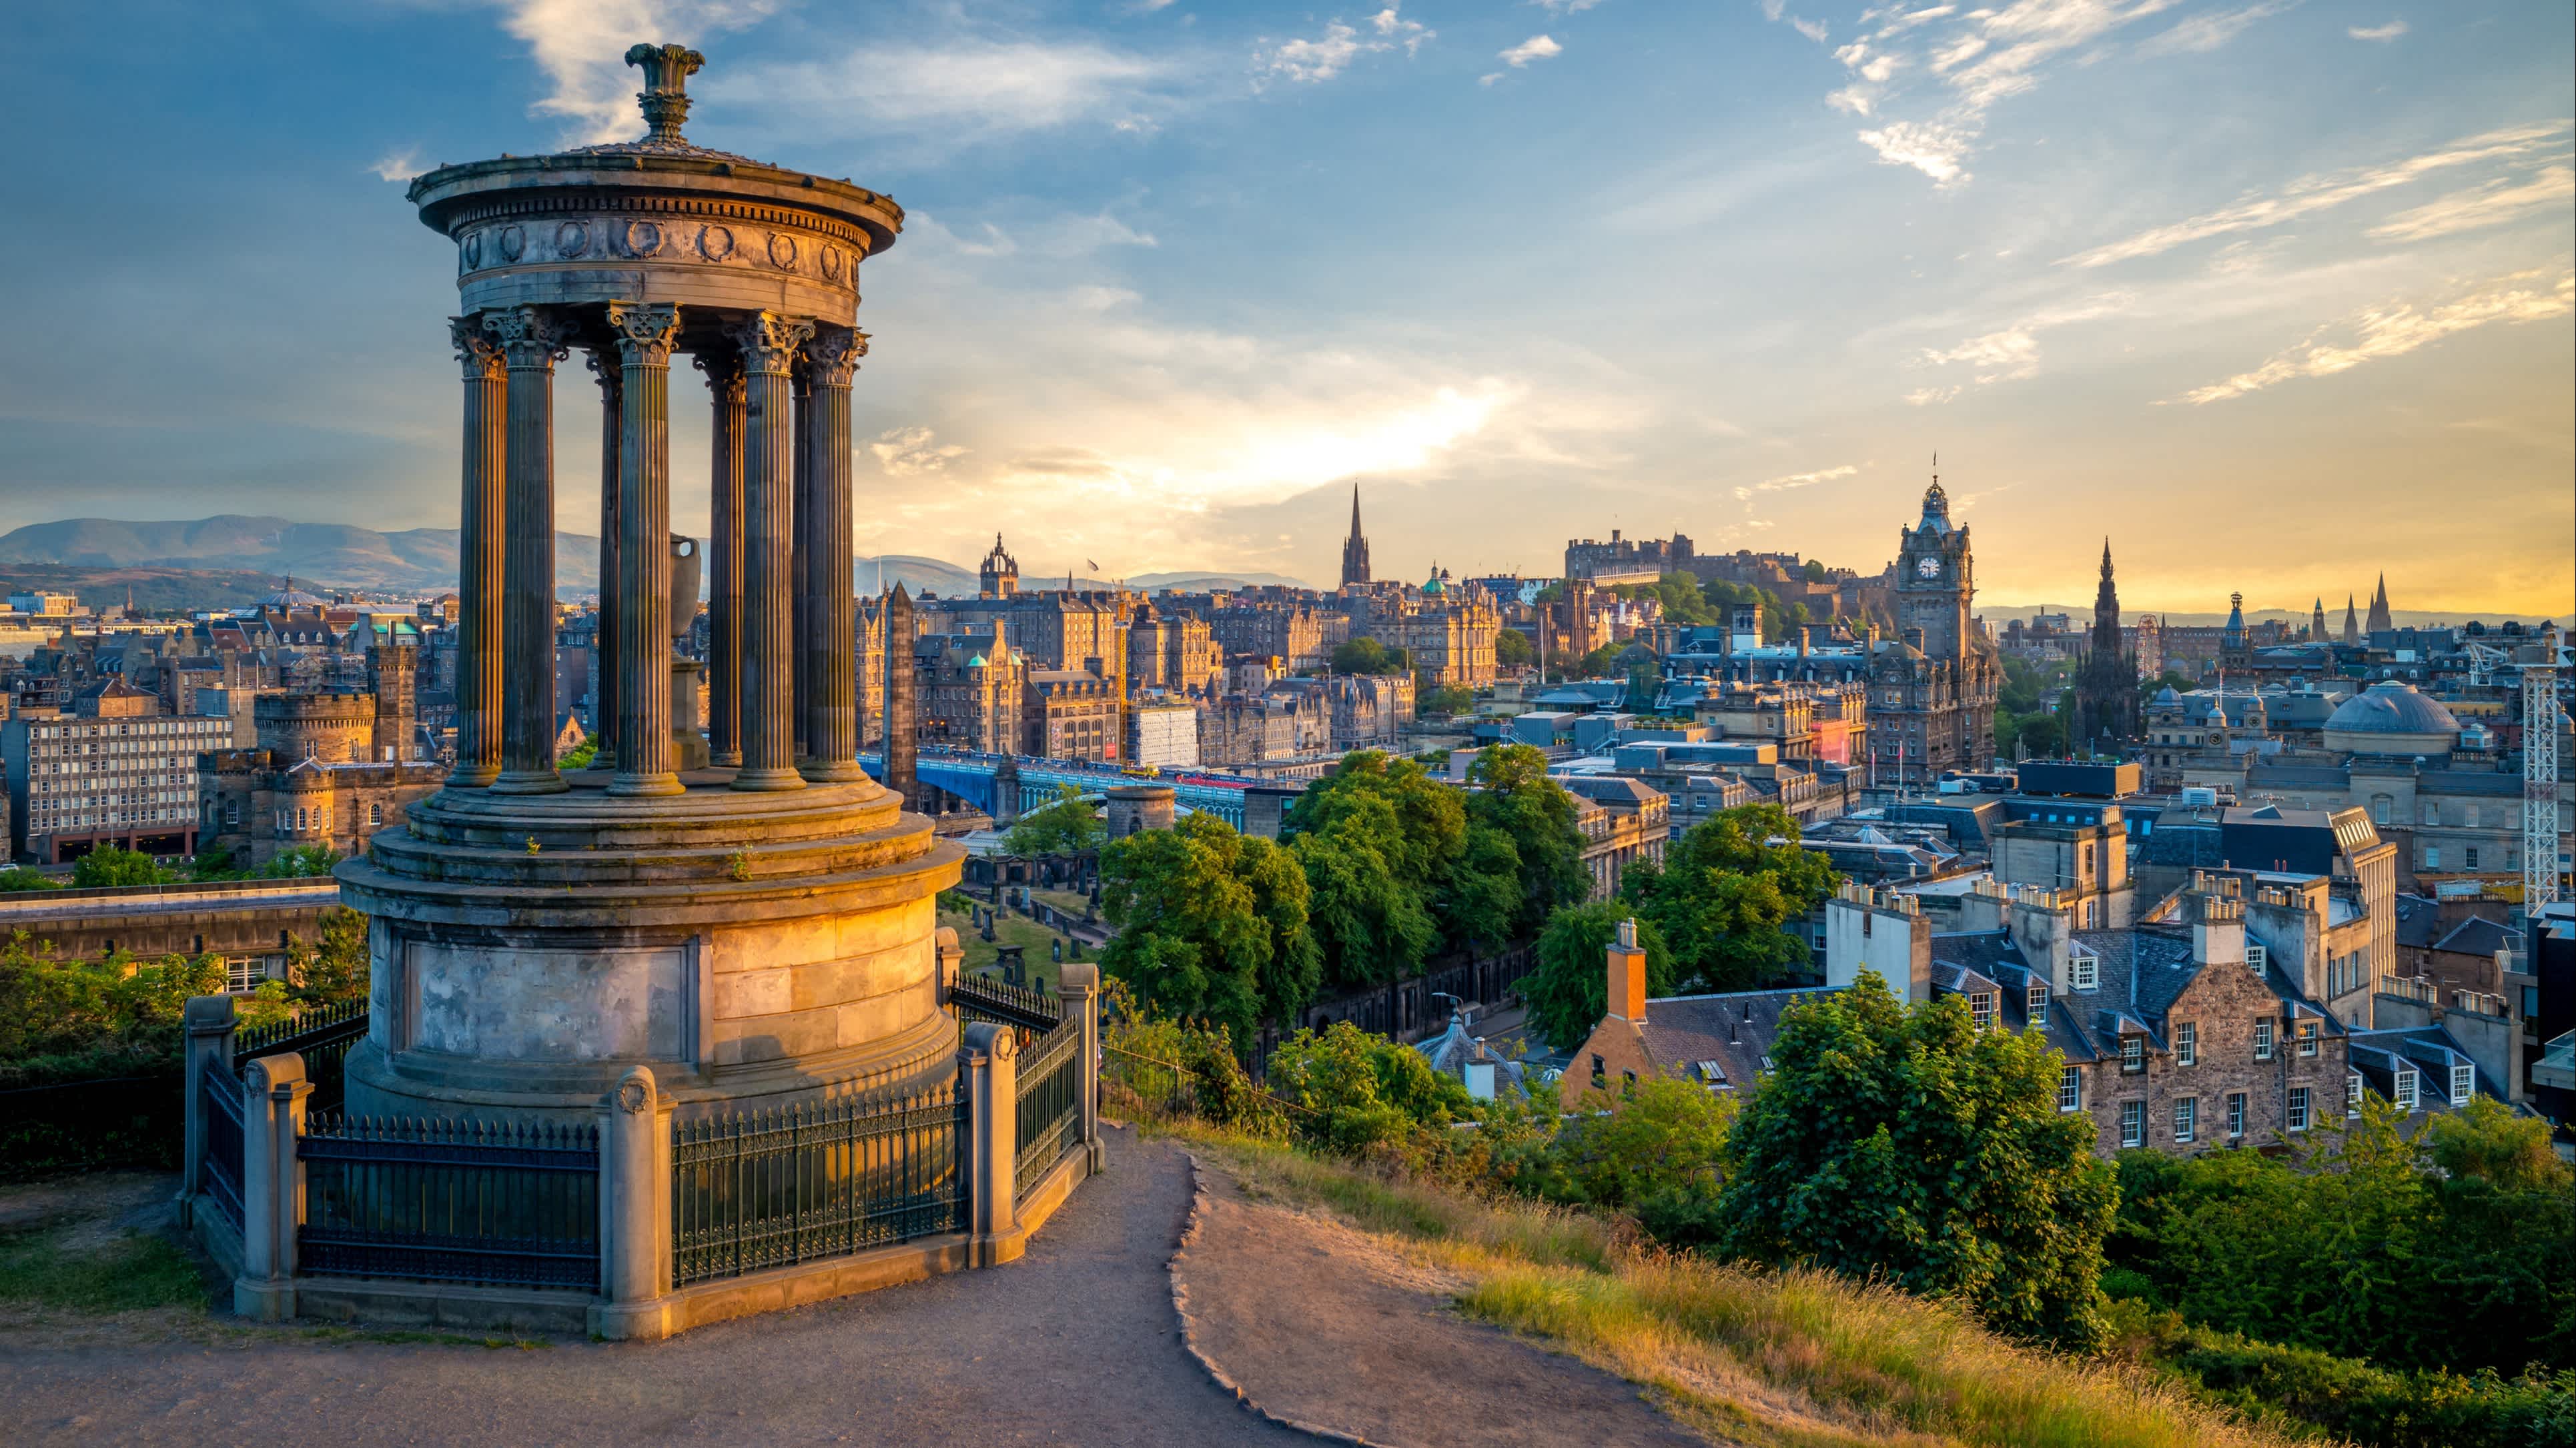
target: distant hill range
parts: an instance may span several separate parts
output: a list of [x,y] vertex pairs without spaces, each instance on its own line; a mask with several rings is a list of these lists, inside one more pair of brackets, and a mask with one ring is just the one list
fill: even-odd
[[[2391,609],[2392,621],[2399,627],[2464,624],[2474,618],[2494,626],[2511,620],[2534,625],[2550,621],[2544,616],[2468,610],[2423,610]],[[2028,620],[2037,613],[2070,614],[2076,627],[2089,627],[2094,613],[2090,605],[2046,603],[2030,604],[2003,604],[1980,602],[1974,608],[1998,629],[2013,618]],[[2168,612],[2123,607],[2121,614],[2123,623],[2134,623],[2140,613],[2153,613],[2163,625],[2185,627],[2216,627],[2226,624],[2226,612]],[[2309,623],[2311,611],[2269,608],[2245,611],[2249,625],[2276,618],[2297,627]],[[2341,605],[2328,605],[2326,616],[2329,630],[2339,635],[2344,611]]]
[[[191,521],[64,520],[21,527],[0,537],[0,577],[38,581],[28,568],[63,569],[44,584],[77,592],[91,605],[122,602],[125,583],[134,581],[139,606],[215,608],[254,603],[288,576],[317,591],[339,590],[423,596],[455,589],[458,577],[459,533],[449,528],[383,532],[349,525],[305,523],[275,517],[224,515]],[[557,587],[568,594],[596,588],[598,540],[592,535],[557,534]]]
[[[973,597],[980,579],[976,570],[917,555],[887,555],[858,559],[853,582],[860,593],[873,596],[900,583],[915,597],[930,591],[943,598]],[[1127,588],[1151,591],[1202,592],[1264,586],[1305,587],[1300,580],[1265,572],[1228,573],[1195,571],[1142,574],[1122,580],[1107,580],[1075,574],[1070,581],[1078,589],[1109,589],[1122,581]],[[1021,587],[1033,591],[1065,586],[1065,576],[1022,572]]]

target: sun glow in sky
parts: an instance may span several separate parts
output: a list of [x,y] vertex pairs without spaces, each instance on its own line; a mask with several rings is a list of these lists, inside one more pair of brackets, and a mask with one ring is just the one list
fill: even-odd
[[[1400,0],[1339,10],[1180,0],[845,5],[801,0],[549,0],[232,6],[109,0],[12,12],[6,118],[22,158],[0,190],[21,242],[0,369],[0,528],[57,517],[270,513],[383,527],[454,525],[458,389],[445,341],[454,256],[414,220],[402,183],[427,166],[635,134],[633,40],[681,40],[705,51],[691,138],[888,191],[909,210],[904,237],[864,273],[872,351],[856,392],[862,550],[973,559],[998,525],[1033,576],[1098,559],[1103,574],[1228,567],[1331,581],[1355,481],[1381,572],[1555,570],[1567,537],[1688,533],[1702,549],[1788,549],[1870,571],[1890,557],[1937,447],[1991,603],[2085,602],[2106,532],[2132,609],[2335,606],[2385,572],[2399,607],[2569,615],[2576,600],[2576,14],[2566,4],[2470,0],[2378,10],[2312,0],[2049,0],[1867,7],[1810,0]],[[559,382],[561,518],[597,526],[590,383],[575,367]],[[674,387],[675,522],[704,529],[706,428],[694,388]]]

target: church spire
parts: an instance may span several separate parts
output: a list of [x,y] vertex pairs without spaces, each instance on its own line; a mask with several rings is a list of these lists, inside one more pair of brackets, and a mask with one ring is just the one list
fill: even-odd
[[2389,604],[2384,573],[2379,576],[2373,602],[2370,607],[2364,631],[2373,633],[2393,629],[2394,625]]
[[1355,482],[1353,490],[1351,525],[1344,547],[1340,583],[1343,588],[1364,587],[1371,582],[1368,543],[1361,524],[1358,486]]

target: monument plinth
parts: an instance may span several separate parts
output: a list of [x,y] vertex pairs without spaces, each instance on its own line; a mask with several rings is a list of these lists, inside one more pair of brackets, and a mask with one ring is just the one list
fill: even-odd
[[[697,146],[681,135],[696,53],[674,46],[635,46],[649,135],[632,142],[438,168],[410,187],[422,221],[457,245],[461,313],[449,323],[465,386],[458,760],[448,787],[338,871],[347,900],[372,917],[373,1024],[347,1068],[352,1112],[412,1116],[586,1115],[631,1067],[646,1065],[684,1112],[908,1088],[953,1073],[957,1031],[938,998],[933,897],[958,879],[961,854],[858,767],[849,396],[868,339],[855,327],[860,263],[894,243],[903,211],[880,193]],[[565,775],[556,758],[553,368],[575,349],[586,351],[603,400],[599,768]],[[669,534],[668,379],[674,352],[694,354],[714,407],[707,740],[698,745],[693,697],[675,712],[673,647],[696,603],[672,586],[697,560]]]

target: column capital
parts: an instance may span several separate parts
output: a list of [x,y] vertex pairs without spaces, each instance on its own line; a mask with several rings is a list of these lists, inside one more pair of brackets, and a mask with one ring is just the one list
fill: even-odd
[[485,329],[497,338],[509,367],[514,370],[550,370],[553,364],[569,355],[569,327],[552,309],[528,304],[484,314]]
[[738,348],[744,370],[748,373],[788,374],[805,342],[814,334],[814,321],[768,312],[754,313],[730,330],[729,335]]
[[820,327],[806,347],[807,371],[815,387],[849,388],[861,358],[867,354],[869,335],[854,328]]
[[478,313],[449,318],[451,341],[462,367],[464,381],[499,380],[505,371],[501,346],[486,330],[487,315]]
[[616,334],[616,343],[625,364],[667,367],[680,324],[677,305],[670,303],[643,303],[611,301],[606,304],[606,318]]
[[621,362],[609,346],[585,347],[586,366],[600,387],[604,404],[616,406],[621,399],[623,374]]
[[706,376],[706,384],[717,403],[739,404],[745,400],[745,369],[740,354],[730,350],[717,351],[699,351],[692,354],[692,365]]

